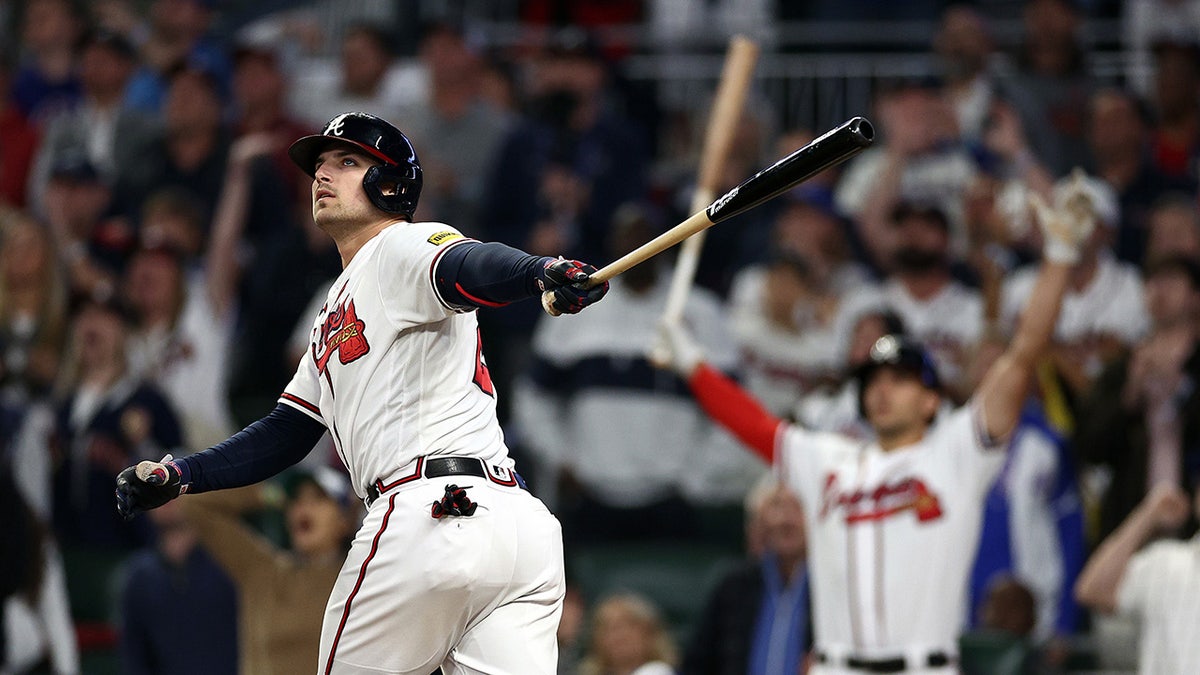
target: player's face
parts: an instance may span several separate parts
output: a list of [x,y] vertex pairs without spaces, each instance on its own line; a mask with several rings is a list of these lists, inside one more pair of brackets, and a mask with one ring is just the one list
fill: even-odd
[[906,370],[888,367],[877,368],[866,383],[863,398],[866,417],[878,436],[882,438],[904,436],[925,428],[936,413],[940,398],[937,393],[927,388],[915,373]]
[[289,537],[296,552],[306,556],[318,556],[335,552],[341,548],[349,526],[346,516],[339,504],[324,493],[319,487],[311,483],[304,483],[297,488],[296,494],[287,507],[286,516]]
[[377,216],[373,205],[368,198],[362,186],[363,177],[369,167],[376,163],[363,154],[342,148],[335,148],[322,153],[318,157],[312,189],[314,222],[326,232],[332,227],[368,222]]

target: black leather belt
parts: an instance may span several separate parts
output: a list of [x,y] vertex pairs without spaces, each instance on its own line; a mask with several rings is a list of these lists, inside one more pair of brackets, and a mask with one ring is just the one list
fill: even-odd
[[421,478],[435,478],[458,475],[467,475],[488,479],[500,485],[517,487],[529,490],[523,478],[514,470],[505,470],[511,477],[503,477],[491,474],[484,461],[478,458],[468,457],[440,457],[434,458],[422,457],[417,459],[417,466],[413,473],[384,484],[382,480],[376,480],[367,487],[366,503],[368,507],[383,493],[402,484]]
[[[898,673],[906,671],[910,667],[906,658],[902,656],[885,659],[869,659],[852,656],[845,657],[844,663],[847,668],[874,673]],[[938,651],[928,654],[923,665],[913,664],[912,668],[926,667],[933,668],[951,665],[952,659],[947,653]],[[823,653],[818,653],[817,657],[819,662],[826,663],[830,661],[829,657]]]

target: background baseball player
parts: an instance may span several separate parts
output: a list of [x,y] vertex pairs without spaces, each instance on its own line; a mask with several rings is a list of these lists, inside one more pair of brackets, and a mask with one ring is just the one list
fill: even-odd
[[982,501],[1004,460],[1003,448],[1019,417],[1035,364],[1050,340],[1070,271],[1094,223],[1073,192],[1053,211],[1038,199],[1034,202],[1047,244],[1036,285],[1012,342],[988,372],[969,404],[939,416],[941,398],[935,366],[920,345],[889,334],[875,342],[869,362],[859,371],[861,410],[878,438],[866,443],[839,434],[814,432],[782,422],[710,366],[679,325],[664,325],[663,337],[672,368],[684,376],[704,409],[778,470],[803,501],[810,538],[817,672],[944,672],[956,666],[956,639],[964,612],[966,584],[980,526]]
[[333,118],[319,135],[303,137],[288,149],[293,161],[312,177],[313,219],[336,242],[344,267],[313,325],[309,350],[273,412],[222,443],[192,456],[130,466],[117,477],[118,510],[129,516],[184,494],[257,483],[302,459],[327,428],[368,511],[332,591],[322,628],[319,673],[428,673],[439,666],[447,673],[553,673],[556,662],[555,636],[564,592],[561,528],[546,508],[527,491],[508,454],[496,416],[496,396],[482,352],[473,308],[499,305],[551,291],[550,310],[573,313],[603,297],[608,284],[583,290],[591,266],[575,261],[532,256],[500,244],[475,242],[442,223],[411,223],[423,180],[414,147],[400,131],[379,117],[351,112]]

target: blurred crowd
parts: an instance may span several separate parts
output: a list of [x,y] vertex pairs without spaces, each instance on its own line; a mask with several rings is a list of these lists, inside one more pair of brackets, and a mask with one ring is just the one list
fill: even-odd
[[[84,673],[89,652],[118,651],[121,673],[293,672],[315,652],[321,612],[357,513],[331,445],[322,443],[286,481],[210,497],[123,522],[113,506],[113,477],[132,462],[205,449],[268,411],[305,352],[309,321],[341,264],[331,241],[311,223],[308,180],[287,161],[286,146],[342,111],[363,110],[391,120],[414,141],[426,179],[416,218],[449,223],[469,235],[600,264],[614,259],[687,216],[708,101],[672,106],[653,81],[630,79],[622,66],[635,53],[687,49],[686,29],[725,17],[731,32],[751,21],[843,19],[872,2],[804,3],[811,15],[767,2],[510,2],[525,37],[492,43],[465,12],[431,12],[425,3],[307,3],[230,21],[247,4],[209,0],[0,0],[0,476],[5,528],[0,672]],[[737,376],[774,413],[808,426],[866,436],[850,375],[879,335],[905,332],[933,351],[948,402],[963,403],[1009,337],[1030,291],[1041,243],[1029,217],[1029,194],[1052,198],[1073,173],[1084,182],[1099,226],[1074,272],[1054,339],[1003,473],[988,499],[964,636],[1013,636],[1043,668],[1137,664],[1102,648],[1124,629],[1104,617],[1124,605],[1083,583],[1078,606],[1073,588],[1090,555],[1112,534],[1136,543],[1194,533],[1200,447],[1200,3],[1190,0],[1132,0],[1120,6],[1069,0],[963,4],[899,3],[895,18],[933,21],[931,73],[870,81],[877,142],[858,158],[710,231],[684,318],[716,366]],[[573,553],[640,542],[703,543],[746,556],[712,587],[706,609],[682,632],[643,594],[592,597],[573,586],[561,630],[563,673],[795,672],[811,640],[804,580],[803,522],[757,461],[707,420],[677,376],[650,368],[646,355],[668,292],[670,254],[618,276],[606,301],[570,322],[547,320],[536,303],[479,312],[507,441],[532,488],[563,521],[570,578]],[[787,126],[790,116],[753,90],[721,174],[722,192],[825,131]],[[1097,76],[1084,37],[1089,21],[1105,11],[1122,26],[1121,72]],[[764,586],[788,613],[782,647],[753,631]],[[643,47],[605,29],[635,23],[661,42]],[[994,12],[1008,12],[1021,31],[1006,42],[994,31]],[[89,586],[109,600],[93,613],[75,603]],[[96,568],[122,571],[98,582],[80,575]]]

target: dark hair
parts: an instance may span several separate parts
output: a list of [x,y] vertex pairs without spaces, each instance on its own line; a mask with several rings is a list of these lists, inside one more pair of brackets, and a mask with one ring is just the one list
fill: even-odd
[[122,34],[104,29],[91,29],[82,36],[78,43],[77,50],[80,53],[92,47],[100,47],[128,61],[138,61],[138,53],[132,42]]
[[1138,119],[1145,127],[1152,127],[1155,123],[1155,115],[1149,103],[1133,91],[1123,87],[1110,86],[1099,89],[1093,92],[1089,100],[1087,115],[1092,115],[1092,105],[1100,96],[1113,96],[1123,99],[1131,104]]
[[1189,280],[1193,290],[1200,290],[1200,264],[1192,258],[1182,255],[1168,255],[1152,261],[1148,264],[1144,273],[1144,279],[1148,280],[1160,275],[1175,273],[1180,273],[1186,276]]
[[895,205],[890,214],[890,220],[893,225],[898,224],[903,220],[911,217],[915,217],[934,221],[943,231],[949,232],[950,228],[949,220],[942,207],[934,203],[912,200],[902,200]]
[[385,30],[373,24],[363,21],[355,21],[348,25],[343,35],[343,43],[354,36],[362,36],[368,38],[382,52],[389,56],[393,56],[395,51],[392,36]]

